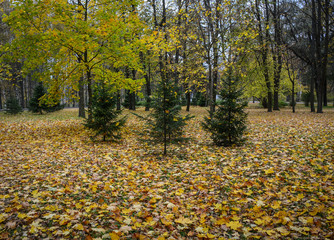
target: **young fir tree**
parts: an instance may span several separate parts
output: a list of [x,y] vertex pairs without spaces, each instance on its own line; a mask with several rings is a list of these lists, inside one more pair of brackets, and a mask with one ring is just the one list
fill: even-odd
[[95,132],[95,135],[91,138],[94,139],[101,134],[104,142],[108,139],[114,141],[120,139],[119,131],[126,121],[125,117],[119,118],[121,111],[116,109],[117,98],[116,94],[111,93],[112,91],[112,86],[107,86],[104,82],[96,84],[94,90],[91,111],[91,117],[86,120],[85,126]]
[[20,104],[18,99],[15,96],[11,95],[10,95],[6,102],[6,110],[5,108],[6,113],[15,115],[16,114],[21,113],[23,110]]
[[149,141],[154,142],[158,142],[163,143],[164,147],[164,155],[168,154],[167,153],[167,146],[169,143],[178,142],[186,139],[182,137],[183,132],[183,128],[186,124],[186,121],[194,116],[187,115],[183,117],[180,113],[181,110],[180,101],[177,97],[177,93],[172,80],[166,78],[158,84],[157,90],[153,98],[153,102],[151,103],[152,111],[147,117],[140,116],[136,114],[135,115],[145,120],[146,120],[147,127],[142,135],[146,136],[150,136]]
[[42,96],[43,97],[46,93],[46,91],[42,83],[41,81],[34,89],[33,95],[29,102],[29,111],[33,112],[34,113],[38,113],[42,114],[44,110],[45,112],[48,108],[46,104],[40,101]]
[[205,117],[202,125],[205,130],[211,133],[211,137],[214,143],[218,146],[231,146],[235,144],[241,144],[244,140],[243,135],[246,129],[246,121],[247,115],[244,111],[245,106],[246,108],[247,102],[241,100],[242,92],[238,87],[237,81],[230,76],[226,80],[222,80],[223,82],[222,90],[220,92],[221,102],[218,108],[215,112],[210,112],[210,117]]

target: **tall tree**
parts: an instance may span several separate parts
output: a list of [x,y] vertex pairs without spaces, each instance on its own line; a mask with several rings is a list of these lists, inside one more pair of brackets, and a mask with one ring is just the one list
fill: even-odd
[[281,30],[282,32],[281,25],[281,15],[280,0],[273,0],[272,3],[272,15],[274,27],[274,39],[272,42],[273,45],[272,50],[273,59],[274,73],[273,72],[274,78],[274,99],[273,110],[279,110],[279,94],[280,84],[281,72],[283,63],[282,58],[282,41]]
[[330,41],[334,36],[334,31],[331,31],[329,26],[333,23],[333,18],[330,17],[330,9],[333,9],[333,5],[327,0],[323,1],[319,0],[305,1],[292,0],[285,3],[287,13],[284,20],[285,36],[284,40],[289,49],[299,58],[308,65],[308,69],[312,76],[310,80],[310,99],[311,111],[315,112],[314,98],[314,91],[316,91],[317,99],[317,112],[321,114],[326,97],[326,88],[328,64],[328,59],[330,47]]
[[[272,93],[272,89],[269,70],[269,43],[270,39],[269,30],[269,5],[268,0],[265,0],[263,6],[260,0],[255,0],[255,14],[257,22],[257,28],[259,45],[259,49],[260,55],[258,61],[262,69],[267,89],[267,99],[268,107],[267,105],[268,112],[272,112],[272,102],[273,98]],[[262,10],[260,7],[262,6]]]
[[111,1],[96,2],[91,0],[63,1],[44,1],[26,1],[22,2],[12,1],[15,10],[8,16],[6,20],[13,30],[16,36],[10,48],[19,56],[25,56],[25,69],[37,68],[43,62],[46,70],[40,76],[47,86],[52,96],[61,97],[64,86],[71,86],[76,92],[82,84],[82,73],[84,73],[84,80],[88,87],[88,114],[91,108],[93,77],[98,78],[100,77],[106,65],[116,66],[114,68],[106,68],[108,80],[120,88],[135,89],[144,82],[139,80],[134,81],[130,78],[125,78],[121,72],[114,72],[113,69],[125,66],[133,68],[140,68],[137,48],[133,45],[140,44],[138,38],[129,40],[129,36],[134,34],[142,29],[142,25],[136,13],[131,10],[135,2],[130,0],[121,2]]

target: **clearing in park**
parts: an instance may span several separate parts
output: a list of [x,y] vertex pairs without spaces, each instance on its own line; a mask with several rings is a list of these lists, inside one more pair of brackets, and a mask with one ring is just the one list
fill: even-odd
[[[180,144],[170,145],[168,155],[162,156],[162,145],[152,145],[139,141],[137,134],[143,123],[127,111],[128,121],[122,131],[123,139],[116,143],[96,141],[92,142],[77,115],[77,110],[67,109],[41,116],[26,113],[16,116],[11,116],[0,113],[0,239],[203,239],[333,239],[334,225],[333,149],[334,143],[334,109],[326,109],[324,114],[315,114],[303,109],[294,114],[287,110],[268,114],[262,109],[248,109],[247,140],[244,145],[237,147],[214,147],[208,134],[202,130],[201,122],[207,110],[196,107],[189,112],[197,117],[191,119],[184,132],[192,140]],[[136,112],[146,114],[141,108]]]

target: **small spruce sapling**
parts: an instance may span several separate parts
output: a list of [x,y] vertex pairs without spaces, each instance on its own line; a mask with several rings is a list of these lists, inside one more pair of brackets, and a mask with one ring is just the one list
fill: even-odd
[[20,104],[18,99],[15,96],[11,95],[10,95],[6,102],[6,107],[5,111],[7,114],[11,114],[14,115],[22,112],[23,110]]
[[134,113],[133,114],[146,121],[146,127],[141,135],[143,137],[149,136],[148,142],[155,142],[164,143],[164,155],[168,154],[167,153],[167,146],[169,143],[173,143],[181,141],[186,140],[186,138],[182,137],[183,132],[183,128],[186,124],[186,120],[187,121],[193,117],[189,115],[183,116],[180,115],[181,108],[179,99],[177,97],[177,93],[174,86],[172,81],[168,79],[164,80],[166,81],[161,81],[157,87],[156,94],[153,96],[151,105],[152,109],[151,113],[146,117],[144,117]]
[[246,140],[243,136],[246,129],[246,123],[247,115],[244,111],[244,109],[247,105],[247,101],[242,101],[241,97],[243,92],[238,88],[238,82],[230,76],[227,79],[223,80],[223,85],[219,95],[220,95],[221,99],[218,109],[214,112],[209,112],[210,116],[209,117],[205,117],[202,123],[203,128],[210,133],[213,141],[217,146],[230,146],[240,144]]
[[121,138],[121,136],[119,132],[121,128],[125,123],[127,117],[119,117],[122,111],[116,109],[117,98],[116,94],[112,93],[113,89],[105,83],[101,82],[96,84],[94,91],[92,100],[91,117],[87,119],[84,125],[96,134],[90,138],[94,139],[100,135],[103,137],[103,141],[110,139],[111,141],[115,141]]
[[34,113],[38,113],[42,114],[44,110],[45,111],[46,111],[48,107],[47,106],[45,103],[41,102],[41,98],[46,94],[46,91],[41,81],[34,89],[33,95],[29,102],[29,111],[33,112]]

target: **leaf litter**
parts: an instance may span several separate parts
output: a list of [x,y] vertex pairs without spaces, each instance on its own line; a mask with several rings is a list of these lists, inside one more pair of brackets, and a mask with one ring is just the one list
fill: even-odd
[[270,113],[255,109],[249,110],[247,141],[244,146],[228,148],[215,147],[210,142],[209,135],[201,129],[200,122],[206,111],[200,108],[194,108],[191,113],[197,117],[191,120],[185,131],[185,135],[193,140],[177,145],[170,145],[168,156],[162,156],[161,145],[152,145],[139,141],[134,130],[140,130],[144,125],[131,114],[123,131],[124,139],[118,143],[91,142],[80,120],[70,117],[73,112],[66,110],[61,119],[40,119],[28,120],[6,118],[0,122],[0,239],[200,239],[300,239],[304,238],[321,239],[332,239],[334,235],[334,197],[333,178],[334,114],[332,110],[320,115],[301,111],[295,114],[285,111]]

